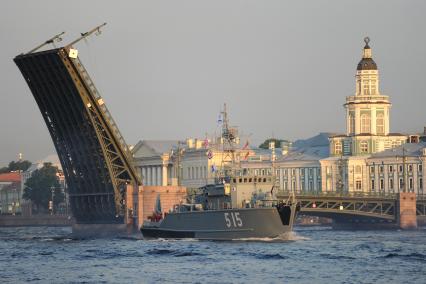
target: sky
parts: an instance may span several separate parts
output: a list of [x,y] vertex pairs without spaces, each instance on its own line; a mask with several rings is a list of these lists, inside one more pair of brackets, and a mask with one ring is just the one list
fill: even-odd
[[217,117],[226,102],[231,122],[255,145],[270,137],[294,140],[313,136],[321,132],[345,133],[344,97],[355,94],[355,68],[361,57],[364,37],[369,36],[374,59],[379,67],[381,93],[389,95],[392,103],[390,132],[415,133],[422,132],[426,122],[425,106],[426,102],[426,16],[426,1],[352,1],[330,0],[325,1],[237,0],[101,1],[97,0],[49,1],[16,0],[3,3],[0,13],[0,162],[0,167],[17,158],[19,153],[23,153],[25,159],[33,161],[39,160],[55,152],[50,136],[30,91],[13,60],[16,55],[30,50],[54,35],[64,31],[63,46],[102,22],[108,22],[100,36],[94,36],[76,45],[80,57],[95,83],[127,142],[135,145],[140,139],[183,139],[191,137],[202,137],[217,130]]

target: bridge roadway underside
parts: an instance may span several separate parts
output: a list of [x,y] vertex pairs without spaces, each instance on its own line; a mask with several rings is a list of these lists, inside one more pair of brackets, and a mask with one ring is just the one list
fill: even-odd
[[86,88],[83,78],[77,79],[79,75],[78,70],[72,71],[75,67],[68,57],[65,49],[59,48],[46,51],[16,56],[14,60],[31,90],[50,133],[61,163],[67,183],[70,200],[70,206],[77,223],[86,224],[100,224],[123,223],[123,216],[118,216],[113,182],[107,164],[99,137],[92,120],[86,107],[87,103],[83,101],[82,89]]
[[370,216],[360,215],[356,213],[344,212],[322,212],[318,210],[307,211],[303,210],[298,214],[306,216],[312,216],[329,218],[333,220],[332,228],[341,229],[381,229],[398,228],[398,224],[394,218],[384,218],[376,216]]

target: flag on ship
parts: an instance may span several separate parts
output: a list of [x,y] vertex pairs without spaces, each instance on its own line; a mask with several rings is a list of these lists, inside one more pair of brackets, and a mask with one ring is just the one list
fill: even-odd
[[221,114],[219,114],[217,122],[218,124],[222,124],[222,118]]
[[209,146],[209,142],[207,138],[205,138],[205,140],[203,142],[203,147],[207,148]]
[[247,149],[249,145],[249,141],[247,140],[243,148],[241,149],[246,150]]
[[213,153],[210,149],[207,153],[207,155],[208,159],[212,159],[213,157]]

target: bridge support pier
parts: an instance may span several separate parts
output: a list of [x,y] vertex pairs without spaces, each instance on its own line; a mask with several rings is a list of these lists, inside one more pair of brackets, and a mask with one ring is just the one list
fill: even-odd
[[397,210],[396,214],[398,226],[402,229],[417,229],[416,204],[416,196],[414,192],[400,192],[397,196]]

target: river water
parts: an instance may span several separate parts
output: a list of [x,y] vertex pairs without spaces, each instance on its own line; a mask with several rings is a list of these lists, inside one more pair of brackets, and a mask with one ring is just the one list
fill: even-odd
[[77,240],[69,238],[71,228],[30,228],[0,228],[0,283],[18,283],[31,281],[38,283],[426,283],[426,227],[413,231],[339,231],[326,227],[296,228],[289,241],[269,240],[221,242],[188,240],[179,241],[161,240],[143,240],[137,236],[126,238]]

